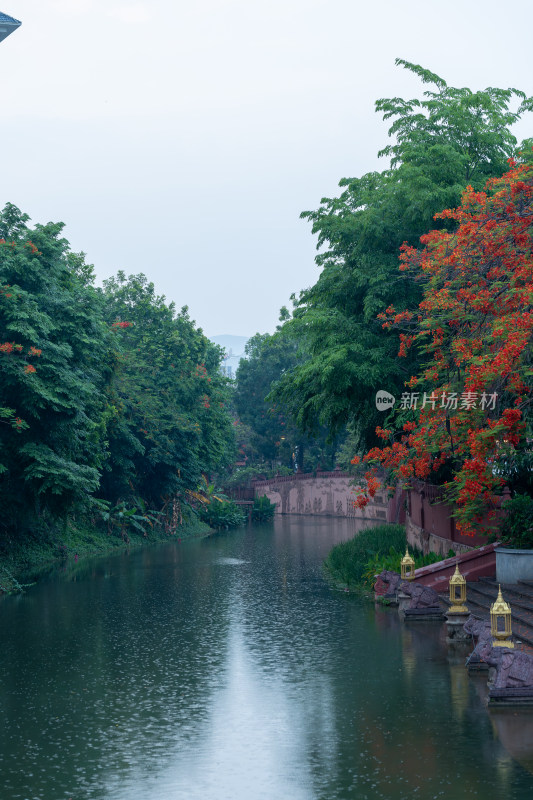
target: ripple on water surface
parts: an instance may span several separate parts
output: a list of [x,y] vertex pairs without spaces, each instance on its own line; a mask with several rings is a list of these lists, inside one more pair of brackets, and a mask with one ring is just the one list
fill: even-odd
[[468,679],[462,662],[451,659],[436,626],[404,627],[394,612],[329,589],[321,577],[321,563],[331,545],[353,534],[353,520],[276,519],[276,524],[96,561],[34,587],[24,597],[4,599],[0,619],[3,662],[0,678],[0,800],[247,800],[316,800],[433,798],[437,797],[530,800],[533,790],[531,770],[533,739],[517,716],[490,718],[484,706],[484,680]]

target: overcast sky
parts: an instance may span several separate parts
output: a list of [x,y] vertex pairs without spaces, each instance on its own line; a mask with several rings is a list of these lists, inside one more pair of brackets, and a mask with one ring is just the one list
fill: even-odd
[[[388,0],[373,3],[356,0],[142,0],[0,0],[0,10],[22,21],[22,27],[0,44],[2,100],[0,205],[10,200],[29,214],[34,222],[63,221],[73,249],[85,251],[100,280],[122,269],[129,273],[144,272],[167,299],[190,308],[191,315],[208,335],[227,334],[245,335],[274,330],[280,308],[292,294],[316,281],[315,244],[308,222],[298,219],[301,211],[318,207],[321,197],[336,194],[339,179],[386,167],[375,155],[387,142],[387,126],[373,110],[378,97],[420,96],[422,88],[416,77],[394,65],[396,56],[424,65],[458,87],[513,86],[533,95],[530,37],[533,20],[533,4],[520,0],[508,6],[499,2]],[[519,139],[533,135],[532,117],[514,130]]]

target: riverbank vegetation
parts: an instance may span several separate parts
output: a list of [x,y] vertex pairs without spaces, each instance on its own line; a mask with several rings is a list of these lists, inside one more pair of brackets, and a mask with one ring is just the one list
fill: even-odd
[[391,550],[405,553],[406,538],[405,527],[399,524],[393,525],[385,524],[369,528],[360,532],[348,541],[339,543],[329,553],[324,563],[328,575],[335,583],[344,588],[353,589],[364,588],[364,574],[368,562],[380,556],[388,556]]
[[70,526],[88,522],[124,544],[138,534],[146,538],[156,529],[175,536],[196,507],[192,493],[198,489],[203,475],[234,461],[234,430],[228,382],[218,371],[223,352],[206,338],[189,317],[186,306],[179,311],[156,292],[154,285],[143,275],[127,276],[122,272],[95,288],[93,268],[82,255],[72,252],[59,223],[28,225],[29,217],[9,203],[0,214],[0,547],[4,553],[34,541],[62,540]]
[[3,542],[0,554],[0,594],[17,593],[59,563],[72,564],[92,556],[98,556],[172,540],[178,542],[191,538],[208,535],[213,530],[194,515],[187,516],[176,535],[170,537],[163,527],[151,527],[144,532],[134,529],[129,531],[127,544],[119,535],[109,535],[106,527],[88,517],[80,519],[70,517],[60,530],[53,526],[48,530],[34,529],[23,536],[9,539]]
[[219,502],[213,501],[204,506],[200,511],[200,518],[213,529],[218,530],[227,530],[245,525],[246,515],[242,509],[234,502],[230,500],[222,500]]
[[[400,562],[406,551],[406,534],[404,525],[394,524],[383,524],[363,530],[350,540],[337,544],[329,553],[324,563],[326,574],[339,587],[354,591],[368,592],[372,590],[374,583],[374,576],[384,569],[400,572]],[[422,567],[440,560],[434,553],[424,556],[421,552],[410,548],[410,554],[415,558],[415,569]]]
[[252,511],[252,520],[260,523],[273,520],[276,508],[276,504],[271,502],[267,496],[261,496],[254,499]]

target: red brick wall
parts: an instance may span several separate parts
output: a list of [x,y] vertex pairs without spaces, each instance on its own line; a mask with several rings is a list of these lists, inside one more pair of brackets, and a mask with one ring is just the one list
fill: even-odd
[[453,543],[474,547],[484,545],[488,542],[488,536],[480,534],[472,536],[465,536],[458,531],[453,517],[455,506],[444,502],[444,488],[427,484],[421,481],[414,481],[412,488],[407,491],[407,498],[408,514],[413,523],[427,533],[450,541],[450,548],[454,550]]

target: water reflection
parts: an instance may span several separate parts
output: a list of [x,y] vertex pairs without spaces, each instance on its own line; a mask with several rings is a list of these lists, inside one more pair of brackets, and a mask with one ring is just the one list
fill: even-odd
[[3,669],[0,675],[0,797],[4,800],[35,798],[42,800],[190,800],[278,800],[343,800],[352,796],[362,800],[446,797],[492,797],[497,785],[515,800],[530,799],[532,786],[526,753],[508,758],[519,736],[512,720],[491,724],[478,683],[450,656],[438,623],[401,624],[394,609],[378,608],[355,597],[332,591],[322,580],[321,563],[332,544],[353,534],[354,520],[288,518],[269,526],[115,557],[75,568],[75,575],[53,576],[21,598],[9,598],[1,604],[0,634],[3,645]]
[[[494,731],[509,756],[516,760],[523,768],[533,775],[533,710],[523,710],[503,709],[490,712]],[[506,772],[509,771],[507,762]]]

